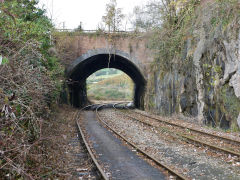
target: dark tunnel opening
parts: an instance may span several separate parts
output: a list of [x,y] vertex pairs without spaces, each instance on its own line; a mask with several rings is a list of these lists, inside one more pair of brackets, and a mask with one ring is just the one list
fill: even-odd
[[68,69],[68,74],[69,82],[68,87],[69,85],[70,100],[71,104],[76,107],[82,107],[89,103],[87,96],[86,80],[90,75],[97,71],[101,69],[108,68],[113,68],[118,69],[122,71],[128,75],[133,81],[135,86],[134,91],[134,103],[135,107],[140,109],[144,109],[144,95],[146,82],[141,72],[137,66],[129,59],[125,53],[121,55],[115,52],[114,54],[108,53],[95,52],[93,53],[89,53],[82,56],[77,59],[73,63]]

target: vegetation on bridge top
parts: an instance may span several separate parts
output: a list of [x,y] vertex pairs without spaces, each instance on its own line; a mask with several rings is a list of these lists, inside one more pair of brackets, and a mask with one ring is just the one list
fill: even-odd
[[[134,31],[120,31],[119,27],[123,16],[121,9],[117,8],[116,1],[112,0],[106,7],[106,12],[103,19],[106,29],[102,28],[92,31],[84,30],[80,27],[73,30],[60,30],[54,29],[52,22],[45,14],[45,10],[38,8],[38,0],[0,0],[0,138],[0,179],[58,179],[60,174],[56,174],[56,165],[52,165],[54,157],[48,155],[46,146],[51,146],[50,139],[44,139],[42,127],[51,125],[50,117],[54,111],[55,105],[59,103],[64,79],[64,71],[59,59],[63,59],[61,63],[67,65],[65,61],[72,58],[72,52],[67,53],[63,50],[63,46],[57,46],[57,50],[53,46],[55,36],[62,36],[63,40],[67,36],[83,35],[90,36],[107,36],[114,47],[115,43],[115,37],[142,37],[142,33],[148,32],[149,41],[146,46],[153,51],[154,60],[148,75],[148,84],[145,102],[147,108],[157,108],[159,114],[161,108],[165,108],[167,113],[180,112],[180,107],[183,113],[196,113],[191,111],[200,100],[205,102],[204,108],[205,120],[211,122],[214,126],[219,127],[224,119],[233,130],[240,130],[237,126],[237,118],[239,114],[240,102],[229,82],[231,72],[224,85],[219,84],[224,75],[225,64],[221,65],[222,57],[218,53],[226,54],[224,45],[234,39],[239,38],[240,0],[216,0],[205,9],[201,9],[200,0],[159,0],[153,1],[142,7],[135,8],[134,21]],[[126,99],[132,98],[133,84],[127,75],[117,75],[88,86],[88,92],[90,96],[98,99],[103,95],[107,98],[115,99],[115,97]],[[196,81],[196,67],[193,61],[194,53],[198,46],[199,38],[199,26],[206,38],[212,38],[212,42],[215,51],[208,51],[201,55],[202,60],[199,64],[199,68],[202,72],[202,79]],[[197,99],[200,93],[201,88],[205,92],[203,99]],[[218,33],[223,36],[214,37]],[[164,86],[159,86],[162,81]],[[186,104],[190,107],[181,106]],[[182,98],[185,92],[186,97]],[[200,83],[200,87],[196,87]]]
[[135,31],[105,31],[100,29],[98,30],[86,30],[68,29],[56,29],[53,31],[53,35],[56,36],[77,36],[81,35],[82,36],[84,35],[92,37],[103,36],[110,37],[108,36],[115,37],[137,37],[144,33],[143,32]]

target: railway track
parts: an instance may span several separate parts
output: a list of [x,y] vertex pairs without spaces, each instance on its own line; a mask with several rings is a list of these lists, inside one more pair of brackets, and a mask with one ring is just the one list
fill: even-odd
[[[104,120],[102,120],[100,115],[98,111],[103,107],[106,105],[104,104],[96,108],[96,110],[95,110],[98,120],[119,137],[130,145],[135,149],[142,154],[148,159],[154,162],[154,163],[162,168],[163,168],[167,171],[177,179],[185,180],[189,179],[189,178],[177,172],[174,169],[162,162],[157,159],[156,158],[145,151],[143,150],[135,144],[134,143],[129,141],[126,137],[122,136],[121,134],[117,132],[117,130],[108,125]],[[123,103],[116,103],[111,106],[116,109],[117,109],[116,106]]]
[[[153,128],[157,128],[161,129],[170,134],[174,134],[179,137],[179,139],[183,140],[187,142],[194,142],[194,146],[197,143],[225,153],[230,154],[234,156],[240,157],[240,153],[235,151],[230,150],[225,148],[219,147],[209,143],[204,142],[196,138],[197,137],[193,133],[201,134],[201,135],[219,139],[228,142],[228,145],[235,144],[239,148],[240,142],[234,139],[229,138],[213,134],[199,130],[194,128],[188,127],[171,122],[164,119],[159,118],[144,114],[140,112],[128,112],[123,115],[135,121],[137,121],[146,125]],[[112,107],[117,110],[122,109],[127,109],[129,108],[123,105],[130,102],[117,102],[119,103],[107,104],[98,104],[87,106],[81,110],[87,109],[94,110],[96,114],[98,121],[115,134],[127,144],[131,146],[139,153],[159,167],[163,168],[173,177],[177,179],[190,179],[176,170],[177,168],[168,165],[142,149],[137,145],[132,142],[121,134],[120,134],[118,130],[112,127],[105,121],[101,117],[99,111],[103,108],[107,108]],[[83,140],[90,155],[102,179],[109,179],[109,178],[101,166],[97,161],[90,147],[87,143],[86,139],[78,121],[77,124],[80,133],[84,140]],[[119,111],[122,113],[124,111]]]
[[232,143],[236,143],[240,145],[240,141],[238,140],[232,139],[227,137],[221,136],[215,134],[207,133],[209,132],[204,132],[204,131],[189,127],[187,127],[174,123],[162,120],[162,119],[152,117],[148,115],[143,114],[139,112],[133,112],[139,114],[148,118],[154,119],[170,125],[182,128],[183,129],[188,129],[194,132],[195,132],[206,135],[216,138],[224,140],[229,141]]
[[[83,141],[88,153],[90,156],[93,162],[96,167],[96,168],[99,173],[101,177],[101,179],[105,180],[109,180],[109,178],[105,172],[104,171],[104,170],[98,162],[93,153],[93,152],[88,144],[88,143],[82,129],[78,120],[78,118],[76,118],[76,122],[78,131],[80,135],[83,140]],[[90,108],[93,106],[97,106],[95,105],[90,105],[88,106],[87,106],[81,109],[80,112],[85,109]]]
[[[133,117],[132,115],[128,115],[124,113],[125,116],[136,121],[138,121],[148,126],[154,127],[155,128],[159,128],[163,130],[168,132],[168,133],[173,135],[174,134],[180,137],[181,139],[202,145],[206,146],[212,149],[223,152],[227,154],[230,154],[234,156],[240,157],[240,151],[239,144],[240,146],[240,141],[225,137],[213,134],[199,130],[194,128],[188,127],[171,122],[158,118],[143,114],[144,113],[134,112],[134,113],[139,115],[145,118],[143,121],[139,118]],[[198,139],[204,138],[208,138],[206,137],[210,138],[209,137],[217,139],[221,141],[224,146],[230,147],[229,149],[216,145],[213,144],[209,142],[204,141]],[[231,150],[232,146],[235,146],[235,149],[237,149],[237,151]],[[148,120],[146,120],[147,117]],[[200,134],[201,138],[199,136]]]

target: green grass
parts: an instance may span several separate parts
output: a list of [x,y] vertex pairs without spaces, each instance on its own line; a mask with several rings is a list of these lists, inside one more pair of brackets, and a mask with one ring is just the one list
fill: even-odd
[[132,81],[126,74],[122,73],[120,74],[108,75],[104,75],[97,78],[100,81],[96,81],[93,83],[90,82],[92,81],[88,81],[87,88],[87,92],[88,96],[90,99],[103,100],[132,100],[133,98],[133,89],[134,85]]
[[123,72],[119,70],[111,68],[105,68],[107,69],[103,69],[96,72],[90,76],[89,76],[87,80],[87,84],[97,83],[98,82],[108,78],[111,78],[118,75],[123,74]]

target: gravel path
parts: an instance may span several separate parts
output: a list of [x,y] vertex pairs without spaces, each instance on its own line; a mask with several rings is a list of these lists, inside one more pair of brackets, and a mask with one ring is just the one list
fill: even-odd
[[[122,135],[127,136],[129,140],[140,146],[143,149],[162,160],[168,164],[170,164],[181,173],[182,173],[188,176],[192,179],[204,179],[202,180],[211,179],[236,179],[240,179],[240,168],[237,166],[233,166],[231,162],[227,162],[221,159],[221,157],[214,157],[208,154],[204,148],[182,143],[178,143],[174,137],[169,137],[166,132],[166,137],[163,132],[159,132],[159,130],[151,128],[138,122],[125,117],[120,113],[119,113],[114,110],[104,110],[99,113],[104,119],[107,123],[119,131]],[[232,160],[231,156],[229,159]]]

